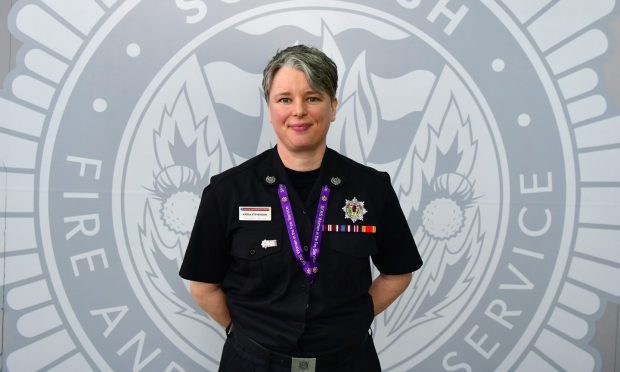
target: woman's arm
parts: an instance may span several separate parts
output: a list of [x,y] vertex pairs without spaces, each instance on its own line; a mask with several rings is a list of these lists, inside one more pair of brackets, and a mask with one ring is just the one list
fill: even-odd
[[201,308],[205,311],[217,322],[224,327],[226,327],[231,323],[231,319],[226,299],[226,295],[222,289],[220,284],[206,283],[202,282],[190,281],[190,291],[194,299]]
[[381,273],[373,282],[369,290],[369,293],[373,301],[374,307],[374,314],[377,315],[387,308],[408,286],[412,278],[412,273],[401,274],[397,275],[386,275]]

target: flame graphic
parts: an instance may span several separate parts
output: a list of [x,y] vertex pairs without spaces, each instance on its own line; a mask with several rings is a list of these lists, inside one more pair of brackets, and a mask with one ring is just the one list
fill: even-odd
[[360,53],[351,66],[347,71],[343,58],[329,29],[324,24],[323,31],[323,47],[325,53],[334,59],[340,73],[341,86],[340,93],[340,104],[336,119],[331,125],[328,141],[328,145],[358,162],[366,163],[370,152],[374,145],[378,133],[379,118],[377,101],[371,86],[370,77],[366,67],[366,55],[364,51]]
[[185,84],[180,91],[171,109],[166,106],[163,111],[159,130],[153,132],[156,158],[161,171],[167,166],[176,165],[182,165],[187,166],[195,170],[202,180],[208,180],[210,176],[215,175],[231,167],[233,163],[222,134],[217,116],[211,98],[207,102],[207,117],[198,120],[194,114]]

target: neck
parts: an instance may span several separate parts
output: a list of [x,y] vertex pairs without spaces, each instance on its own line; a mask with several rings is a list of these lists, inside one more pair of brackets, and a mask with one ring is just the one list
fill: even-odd
[[302,172],[311,171],[320,168],[322,160],[326,150],[326,145],[314,151],[302,152],[296,152],[292,153],[285,150],[283,146],[277,146],[278,155],[286,168]]

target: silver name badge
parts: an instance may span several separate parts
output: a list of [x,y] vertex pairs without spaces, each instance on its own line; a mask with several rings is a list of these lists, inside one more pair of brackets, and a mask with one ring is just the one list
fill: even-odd
[[316,368],[316,358],[299,358],[293,357],[292,359],[291,372],[315,372]]
[[269,248],[273,247],[277,247],[277,240],[273,239],[274,240],[270,240],[264,239],[261,243],[262,248],[266,249]]

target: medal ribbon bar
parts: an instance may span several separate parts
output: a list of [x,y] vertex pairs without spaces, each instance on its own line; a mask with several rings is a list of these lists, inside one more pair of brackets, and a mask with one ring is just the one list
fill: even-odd
[[323,227],[323,231],[332,232],[342,232],[365,233],[377,233],[377,227],[373,225],[346,225],[328,224],[324,224]]

